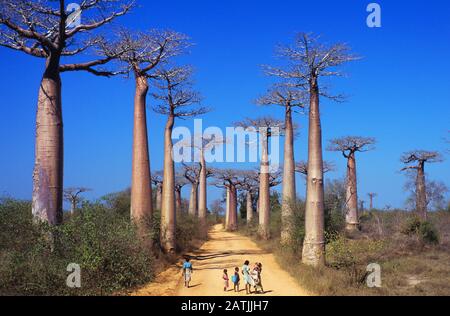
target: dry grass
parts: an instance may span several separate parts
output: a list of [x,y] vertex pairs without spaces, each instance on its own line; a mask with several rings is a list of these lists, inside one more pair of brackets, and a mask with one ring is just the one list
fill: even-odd
[[[301,264],[301,246],[292,247],[295,251],[279,248],[279,238],[274,238],[268,242],[259,240],[253,233],[254,229],[242,229],[242,233],[252,236],[259,246],[267,250],[275,253],[280,266],[284,267],[301,285],[311,292],[317,295],[361,295],[365,296],[378,295],[450,295],[450,245],[449,241],[450,223],[450,213],[442,212],[431,214],[430,221],[437,230],[439,235],[439,244],[429,244],[416,235],[406,235],[401,232],[411,217],[410,213],[399,211],[391,212],[374,212],[364,215],[361,232],[351,235],[340,233],[327,243],[327,266],[317,269]],[[381,267],[381,276],[382,284],[381,288],[370,288],[365,284],[366,268],[369,263],[378,263]],[[276,228],[272,227],[273,236],[277,236]]]

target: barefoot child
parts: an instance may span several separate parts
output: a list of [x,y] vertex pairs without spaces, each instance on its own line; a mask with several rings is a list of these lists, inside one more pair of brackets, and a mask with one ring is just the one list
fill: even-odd
[[234,287],[234,291],[237,292],[239,292],[239,281],[240,283],[239,268],[237,267],[235,267],[235,271],[231,279]]
[[229,278],[227,273],[227,269],[224,269],[223,273],[224,287],[224,291],[228,291],[227,290],[229,286]]

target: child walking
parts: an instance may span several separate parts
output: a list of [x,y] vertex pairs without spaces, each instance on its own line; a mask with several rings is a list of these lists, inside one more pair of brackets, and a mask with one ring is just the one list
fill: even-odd
[[183,264],[183,274],[185,287],[189,288],[191,279],[191,276],[193,268],[192,269],[192,264],[189,257],[185,257],[185,261]]
[[228,291],[227,290],[229,286],[229,278],[227,273],[227,269],[224,269],[223,272],[224,287],[224,291]]
[[240,284],[239,268],[237,267],[235,267],[235,271],[233,276],[232,277],[232,281],[234,289],[235,292],[239,292],[239,282]]

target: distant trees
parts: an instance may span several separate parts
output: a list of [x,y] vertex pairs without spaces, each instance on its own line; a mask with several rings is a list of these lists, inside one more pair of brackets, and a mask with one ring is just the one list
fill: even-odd
[[214,169],[214,176],[216,180],[214,184],[218,187],[224,187],[226,190],[226,203],[225,226],[226,230],[230,231],[234,231],[238,228],[237,215],[237,187],[240,182],[239,175],[240,171],[233,169]]
[[[35,159],[33,175],[32,214],[36,220],[47,222],[52,225],[61,223],[63,216],[62,202],[63,198],[63,123],[61,93],[61,73],[72,71],[85,71],[98,76],[110,76],[116,73],[98,67],[115,59],[121,55],[122,51],[109,49],[104,38],[94,33],[95,30],[126,14],[133,6],[134,1],[112,1],[107,0],[85,1],[81,3],[80,8],[84,15],[89,16],[88,23],[74,24],[72,16],[66,10],[64,0],[54,1],[3,1],[1,3],[0,20],[0,45],[45,60],[45,66],[43,76],[40,82],[36,118],[35,151]],[[91,57],[89,61],[82,61],[78,58],[82,53]],[[64,64],[60,60],[73,57],[76,62]]]
[[282,193],[282,204],[281,215],[282,219],[281,238],[281,243],[285,245],[289,244],[292,240],[295,227],[293,221],[293,204],[296,200],[295,171],[294,144],[294,126],[292,120],[292,113],[295,107],[304,108],[306,97],[305,92],[292,87],[286,84],[278,84],[274,86],[262,97],[257,100],[257,103],[261,105],[278,105],[284,107],[285,120],[284,121],[285,134],[284,151],[283,178]]
[[270,176],[269,155],[268,146],[270,137],[281,135],[284,131],[284,123],[281,121],[268,116],[255,119],[248,118],[240,122],[235,123],[235,125],[248,129],[249,128],[254,128],[254,132],[258,132],[260,136],[261,152],[260,176],[259,181],[259,229],[258,233],[261,238],[266,240],[270,238],[269,223],[270,225],[270,182],[269,184]]
[[349,48],[343,44],[335,44],[328,46],[320,43],[319,38],[307,33],[298,33],[293,46],[280,46],[278,54],[289,62],[288,66],[284,69],[271,67],[267,67],[266,73],[293,81],[295,86],[306,90],[309,94],[309,102],[308,159],[307,192],[306,197],[305,228],[305,237],[303,245],[302,261],[306,264],[316,266],[323,265],[325,261],[324,217],[323,159],[322,154],[322,138],[319,105],[319,97],[324,96],[338,101],[340,96],[331,96],[324,88],[320,87],[319,78],[324,77],[340,76],[340,72],[335,68],[357,58],[349,53]]
[[196,163],[189,165],[183,163],[183,175],[188,181],[191,185],[191,189],[190,193],[188,213],[192,216],[198,216],[198,189],[201,170],[201,165]]
[[176,213],[175,204],[175,176],[173,156],[172,132],[176,117],[190,117],[206,113],[208,109],[204,107],[196,107],[200,101],[200,95],[192,89],[192,69],[187,66],[177,67],[159,69],[155,77],[155,85],[159,90],[151,95],[161,103],[154,107],[154,111],[167,116],[167,120],[164,135],[164,162],[163,175],[160,237],[162,249],[167,252],[174,252],[176,247],[175,228]]
[[239,189],[245,192],[245,200],[246,220],[247,224],[251,223],[253,220],[254,211],[253,207],[253,203],[256,193],[258,190],[258,180],[259,176],[257,172],[253,170],[245,170],[240,172]]
[[176,210],[176,214],[179,215],[182,213],[182,199],[181,192],[183,187],[188,184],[188,182],[186,178],[185,178],[183,174],[176,174],[175,179],[175,197],[176,201],[175,202]]
[[375,196],[376,198],[377,194],[378,193],[370,192],[367,195],[369,196],[370,204],[369,208],[370,208],[371,211],[373,208],[373,200]]
[[425,163],[432,163],[441,162],[443,159],[441,155],[435,151],[415,150],[404,153],[401,157],[400,161],[406,165],[401,171],[415,171],[415,206],[418,216],[425,220],[427,219],[427,193],[425,175]]
[[131,205],[130,214],[131,218],[137,223],[152,218],[152,200],[150,164],[150,160],[148,146],[147,123],[146,118],[146,100],[149,87],[148,79],[156,77],[156,67],[161,64],[166,64],[170,58],[183,52],[188,45],[187,39],[184,35],[171,31],[167,31],[151,30],[147,32],[138,32],[134,33],[124,30],[120,32],[120,41],[119,46],[124,52],[119,59],[125,63],[126,71],[133,74],[135,82],[134,115],[132,158]]
[[83,187],[72,187],[64,189],[63,196],[64,194],[64,199],[69,202],[71,206],[70,211],[71,214],[73,215],[78,206],[78,205],[83,199],[81,196],[82,193],[90,191],[91,189]]
[[155,186],[156,190],[155,203],[155,207],[157,210],[161,210],[162,194],[162,185],[163,181],[162,177],[163,173],[162,171],[158,171],[151,173],[151,181],[154,186]]
[[346,189],[346,229],[351,230],[358,229],[359,225],[358,206],[357,183],[356,160],[355,152],[365,152],[374,149],[375,139],[370,137],[350,136],[330,140],[327,149],[331,151],[337,151],[342,153],[342,154],[347,160]]

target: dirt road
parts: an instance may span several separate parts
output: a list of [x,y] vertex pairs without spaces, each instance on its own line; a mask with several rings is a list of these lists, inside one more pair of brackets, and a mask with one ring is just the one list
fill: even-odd
[[263,264],[262,282],[266,293],[257,295],[292,296],[301,296],[308,295],[287,272],[281,269],[275,260],[273,254],[264,252],[252,241],[247,237],[234,233],[224,231],[221,225],[215,225],[209,233],[209,240],[198,250],[190,255],[194,256],[192,262],[194,270],[190,289],[184,287],[181,272],[181,263],[159,274],[153,282],[131,294],[132,295],[145,295],[158,296],[163,295],[186,296],[246,296],[245,289],[241,280],[240,292],[236,293],[231,288],[228,292],[223,291],[222,272],[224,268],[228,269],[231,284],[231,274],[235,267],[241,268],[245,260],[249,259],[250,263],[259,262]]

